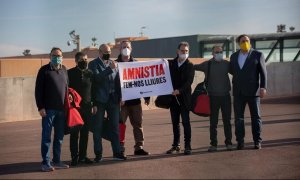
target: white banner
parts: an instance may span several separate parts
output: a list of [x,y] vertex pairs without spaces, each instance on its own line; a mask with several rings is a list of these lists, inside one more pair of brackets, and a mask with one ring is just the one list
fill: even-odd
[[173,90],[172,82],[171,79],[169,69],[168,61],[164,59],[159,59],[157,60],[146,61],[124,62],[118,63],[118,67],[120,78],[121,83],[122,99],[123,101],[137,98],[155,96],[167,94],[171,94]]

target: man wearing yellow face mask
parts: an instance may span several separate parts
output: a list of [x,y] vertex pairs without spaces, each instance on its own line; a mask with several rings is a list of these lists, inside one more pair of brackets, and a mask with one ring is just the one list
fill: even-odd
[[260,98],[263,98],[266,94],[267,79],[267,75],[265,63],[265,59],[262,53],[252,48],[251,49],[250,39],[247,35],[243,34],[237,38],[240,48],[237,52],[233,53],[230,58],[230,72],[233,76],[232,80],[234,101],[235,127],[235,132],[237,143],[237,149],[240,150],[244,149],[245,126],[244,123],[244,113],[246,104],[248,104],[251,116],[252,135],[255,149],[261,149],[261,144],[262,140],[261,136],[262,122],[260,115]]

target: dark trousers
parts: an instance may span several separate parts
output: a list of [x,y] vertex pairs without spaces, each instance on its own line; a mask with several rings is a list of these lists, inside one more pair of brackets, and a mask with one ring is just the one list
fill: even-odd
[[[81,107],[83,108],[79,109],[79,112],[81,116],[84,121],[84,125],[80,128],[75,129],[71,131],[70,136],[70,145],[71,157],[74,158],[75,158],[79,156],[79,159],[84,159],[87,155],[87,149],[89,130],[89,122],[91,119],[91,107]],[[78,139],[79,141],[79,155],[78,153]],[[80,139],[79,137],[80,134]]]
[[259,143],[262,141],[261,136],[262,123],[260,115],[260,98],[255,96],[234,96],[234,102],[235,122],[235,131],[236,139],[238,143],[244,143],[245,132],[244,115],[245,108],[246,104],[248,104],[251,116],[251,118],[252,134],[254,143]]
[[170,108],[170,112],[172,121],[173,131],[173,142],[172,146],[180,146],[180,124],[179,126],[180,120],[180,115],[182,119],[182,123],[184,130],[184,135],[185,147],[190,147],[191,143],[191,129],[189,111],[184,106],[180,106],[175,102],[173,102],[173,104]]
[[211,110],[210,121],[210,137],[211,143],[209,143],[213,146],[218,146],[217,135],[218,120],[219,114],[219,110],[221,109],[223,121],[225,138],[225,144],[228,145],[232,145],[232,136],[231,117],[231,99],[230,95],[227,95],[223,96],[210,96],[210,106]]

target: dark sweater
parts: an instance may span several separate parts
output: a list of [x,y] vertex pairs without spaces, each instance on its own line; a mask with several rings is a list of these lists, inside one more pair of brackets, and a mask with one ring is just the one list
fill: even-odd
[[68,81],[67,71],[64,65],[62,68],[58,70],[53,69],[49,62],[49,64],[42,66],[39,71],[37,76],[35,90],[35,97],[38,110],[44,109],[64,110],[64,105],[65,97]]
[[209,95],[216,96],[220,96],[229,95],[229,93],[231,89],[230,80],[228,75],[229,71],[229,63],[227,60],[223,60],[219,62],[216,61],[212,59],[208,60],[210,61],[206,61],[200,64],[194,65],[194,69],[197,71],[201,71],[204,72],[206,77],[207,77],[208,66],[208,62],[211,61],[209,78],[208,79],[208,91]]
[[90,105],[91,105],[91,94],[92,76],[92,71],[88,69],[82,71],[77,67],[75,67],[68,70],[69,83],[69,87],[70,87],[77,91],[79,95],[80,95],[82,99],[81,104],[81,106]]
[[[136,99],[126,100],[124,105],[127,106],[137,105],[141,104],[141,99],[139,98]],[[116,60],[118,62],[124,62],[122,61],[122,57],[120,54]],[[130,58],[128,62],[131,62],[136,61],[136,59],[135,61],[131,55]],[[151,98],[149,97],[144,97],[144,100],[148,100]]]

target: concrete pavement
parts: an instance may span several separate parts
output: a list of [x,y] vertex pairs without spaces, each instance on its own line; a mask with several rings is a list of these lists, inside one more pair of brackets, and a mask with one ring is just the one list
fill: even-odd
[[[41,172],[41,157],[40,152],[41,130],[41,122],[37,120],[17,122],[0,123],[0,179],[120,179],[212,179],[300,179],[300,97],[291,97],[293,98],[270,99],[263,101],[262,106],[263,131],[262,135],[263,139],[262,150],[254,150],[252,141],[250,121],[248,109],[246,115],[246,149],[239,151],[226,151],[224,145],[224,137],[222,121],[220,120],[218,129],[219,151],[212,153],[206,152],[209,145],[209,123],[208,118],[198,116],[191,114],[192,138],[192,147],[193,151],[192,155],[186,156],[182,153],[177,155],[166,155],[165,151],[171,147],[172,139],[172,128],[169,111],[161,109],[155,109],[144,111],[144,115],[145,149],[151,153],[151,155],[138,157],[133,155],[133,148],[134,142],[132,128],[129,122],[127,122],[126,141],[126,152],[128,156],[128,160],[124,161],[113,161],[111,147],[109,141],[103,140],[104,152],[104,161],[98,164],[86,165],[81,165],[74,168],[59,170],[52,172]],[[62,151],[62,160],[69,164],[70,159],[69,144],[69,135],[65,136]],[[92,134],[90,133],[88,152],[88,157],[94,158]],[[233,135],[233,143],[236,144],[234,133]],[[183,137],[181,139],[183,143]]]

